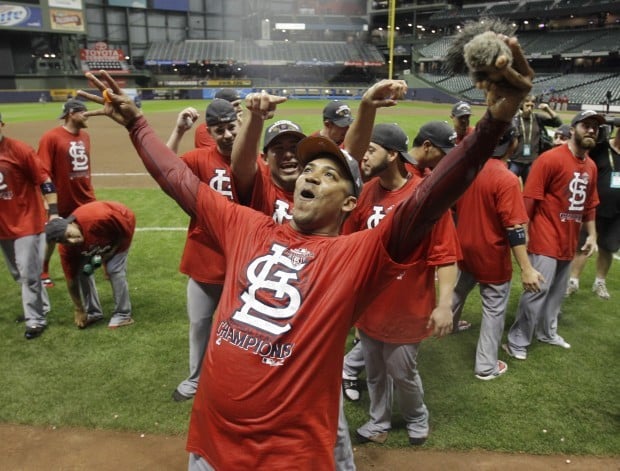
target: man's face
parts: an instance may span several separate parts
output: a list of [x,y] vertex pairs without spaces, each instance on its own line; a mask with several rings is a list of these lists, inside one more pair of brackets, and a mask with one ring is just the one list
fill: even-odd
[[553,144],[554,146],[558,146],[564,144],[567,140],[568,142],[569,138],[560,133],[555,133],[554,136],[553,140]]
[[325,121],[325,127],[327,131],[327,135],[325,136],[334,142],[338,145],[341,145],[343,142],[346,134],[349,128],[349,126],[344,127],[340,127],[329,121]]
[[361,168],[364,179],[369,179],[379,174],[389,167],[389,151],[380,145],[371,142],[367,150],[362,159],[362,163]]
[[529,100],[523,103],[522,108],[523,116],[525,117],[529,117],[532,113],[534,109],[535,104],[533,101]]
[[329,233],[328,229],[338,228],[345,213],[352,210],[355,206],[356,199],[352,194],[352,184],[345,172],[336,161],[328,157],[319,157],[306,164],[296,182],[294,196],[293,222],[298,229],[306,233]]
[[300,140],[299,136],[288,134],[284,134],[272,140],[266,150],[265,157],[268,166],[273,180],[280,188],[290,192],[294,191],[295,183],[301,172],[300,166],[296,156],[296,149],[297,145]]
[[418,163],[420,167],[433,169],[446,154],[442,149],[434,145],[429,141],[425,141],[423,145],[423,151],[422,155],[417,158]]
[[240,99],[232,102],[231,103],[237,115],[239,125],[240,123],[241,125],[241,120],[243,112],[242,104],[242,100]]
[[72,246],[80,245],[84,242],[84,238],[82,233],[78,225],[74,222],[69,224],[68,224],[67,228],[65,232],[65,244]]
[[465,115],[458,117],[452,115],[453,126],[458,135],[464,135],[466,131],[470,124],[470,115]]
[[578,148],[582,150],[588,150],[594,148],[596,144],[599,128],[599,124],[597,120],[590,118],[588,118],[576,124],[572,129],[572,137],[573,141]]
[[78,129],[82,129],[88,127],[87,121],[88,117],[84,115],[85,111],[71,111],[68,116],[68,122],[73,126]]
[[219,124],[212,127],[208,126],[209,132],[214,139],[220,153],[225,156],[231,156],[233,144],[238,131],[238,121],[231,121],[233,122]]

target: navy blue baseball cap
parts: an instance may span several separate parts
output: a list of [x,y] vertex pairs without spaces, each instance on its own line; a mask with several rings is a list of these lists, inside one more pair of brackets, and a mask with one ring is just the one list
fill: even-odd
[[227,100],[219,98],[215,98],[208,106],[206,110],[206,124],[209,126],[215,126],[220,124],[229,123],[237,120],[238,118],[237,114],[232,104]]

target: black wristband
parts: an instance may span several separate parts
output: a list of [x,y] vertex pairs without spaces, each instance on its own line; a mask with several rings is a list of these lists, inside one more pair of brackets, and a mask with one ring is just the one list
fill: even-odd
[[50,204],[48,204],[48,214],[51,215],[58,215],[57,203],[52,203]]

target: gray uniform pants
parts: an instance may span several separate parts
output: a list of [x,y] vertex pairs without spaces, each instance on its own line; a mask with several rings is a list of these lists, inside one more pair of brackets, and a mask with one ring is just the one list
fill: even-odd
[[393,389],[396,389],[401,414],[406,423],[408,436],[412,438],[426,438],[429,433],[429,413],[424,401],[424,393],[421,379],[418,373],[416,360],[419,344],[391,344],[376,340],[360,331],[360,335],[366,367],[366,373],[370,405],[370,420],[357,429],[358,434],[368,438],[391,429],[392,404],[393,400]]
[[[488,284],[480,283],[479,289],[482,305],[482,318],[479,337],[477,345],[475,363],[475,373],[481,375],[491,375],[497,373],[498,354],[505,322],[505,314],[509,300],[511,281],[499,284]],[[453,296],[452,309],[454,316],[460,318],[466,300],[470,292],[476,286],[477,281],[471,273],[460,271],[458,277]]]
[[21,284],[21,292],[23,311],[27,328],[35,328],[47,325],[47,314],[50,310],[50,306],[48,294],[41,281],[40,274],[41,274],[45,249],[45,237],[43,233],[23,237],[16,239],[10,239],[0,240],[0,245],[9,270],[14,280]]
[[222,285],[201,283],[189,277],[187,288],[187,309],[189,321],[189,369],[190,373],[188,377],[178,385],[177,390],[182,394],[190,397],[195,395],[199,379],[203,358],[206,350],[210,335],[213,315],[222,293]]
[[127,266],[128,252],[115,253],[106,263],[106,270],[110,280],[115,304],[114,311],[112,318],[113,323],[117,320],[127,319],[131,317],[131,305],[127,280]]
[[526,353],[535,332],[538,339],[544,342],[553,343],[560,338],[557,332],[557,321],[561,305],[563,301],[570,272],[571,261],[558,260],[553,258],[541,255],[529,254],[529,258],[533,267],[541,273],[545,280],[541,285],[541,291],[537,293],[524,291],[521,295],[514,323],[510,329],[507,336],[509,345],[512,351]]
[[361,342],[357,342],[345,356],[343,366],[343,377],[357,378],[365,368],[363,352]]

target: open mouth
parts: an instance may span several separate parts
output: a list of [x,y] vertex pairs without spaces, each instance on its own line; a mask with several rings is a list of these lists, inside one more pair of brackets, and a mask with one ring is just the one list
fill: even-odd
[[311,191],[307,189],[303,190],[302,190],[300,194],[304,199],[314,199],[315,197],[314,193]]

